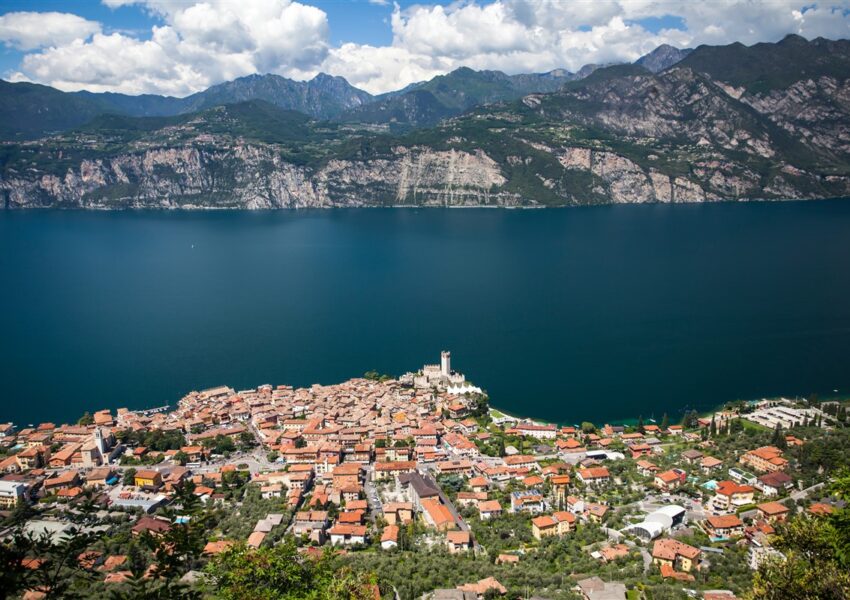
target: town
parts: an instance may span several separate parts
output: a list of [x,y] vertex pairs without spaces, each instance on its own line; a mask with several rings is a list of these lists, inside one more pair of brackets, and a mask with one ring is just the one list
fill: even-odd
[[693,413],[621,425],[585,423],[563,426],[514,417],[490,407],[486,393],[452,368],[450,352],[442,352],[440,362],[396,378],[373,372],[344,383],[303,388],[267,385],[240,391],[224,386],[189,393],[170,410],[86,412],[76,424],[0,425],[0,538],[13,566],[5,577],[5,596],[30,599],[61,597],[75,589],[78,597],[103,597],[162,579],[201,594],[230,585],[222,570],[234,557],[286,546],[306,560],[320,556],[353,573],[372,573],[365,597],[443,600],[498,598],[583,598],[594,600],[689,597],[730,600],[747,596],[760,567],[784,555],[773,543],[778,529],[791,518],[817,521],[845,508],[846,500],[832,492],[829,479],[848,463],[847,402],[794,398],[731,403],[704,416]]

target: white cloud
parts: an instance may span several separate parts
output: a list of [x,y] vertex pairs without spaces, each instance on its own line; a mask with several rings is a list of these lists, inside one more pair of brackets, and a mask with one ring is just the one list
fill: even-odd
[[96,34],[89,40],[78,39],[26,55],[22,61],[19,71],[10,75],[12,80],[31,80],[49,84],[64,90],[116,91],[134,94],[151,92],[173,95],[187,95],[223,81],[259,72],[270,72],[301,79],[312,74],[328,55],[328,26],[326,14],[318,8],[289,0],[242,0],[238,3],[220,0],[193,3],[171,0],[147,0],[143,2],[107,0],[109,7],[137,3],[160,15],[165,24],[153,27],[150,41],[122,33]]
[[49,12],[12,12],[0,15],[0,42],[20,50],[32,50],[43,47],[64,45],[87,38],[101,29],[100,24],[69,13]]
[[[320,71],[346,77],[353,84],[374,93],[392,90],[465,66],[480,69],[499,69],[510,73],[547,71],[556,68],[579,69],[583,64],[632,61],[664,42],[680,47],[709,43],[776,41],[789,32],[809,37],[850,38],[849,0],[807,6],[807,0],[714,0],[705,3],[688,0],[462,0],[449,5],[415,5],[403,10],[396,5],[389,23],[394,39],[386,46],[346,43],[333,48],[328,41],[328,18],[324,11],[305,3],[287,0],[101,0],[109,7],[136,4],[157,15],[164,25],[154,28],[149,42],[127,34],[104,35],[90,25],[62,38],[56,25],[52,36],[28,34],[23,26],[0,29],[0,40],[25,48],[42,48],[25,56],[14,79],[29,79],[67,89],[115,90],[133,93],[153,92],[183,95],[244,74],[272,72],[295,78],[310,78]],[[651,32],[640,24],[643,19],[672,17],[685,25]],[[389,0],[369,0],[384,5]]]

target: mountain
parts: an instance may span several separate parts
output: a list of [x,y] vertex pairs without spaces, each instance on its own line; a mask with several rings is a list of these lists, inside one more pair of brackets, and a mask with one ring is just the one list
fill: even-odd
[[63,131],[81,125],[103,111],[103,107],[91,100],[84,97],[77,97],[46,86],[28,83],[11,83],[0,80],[0,139],[33,138],[50,132]]
[[500,71],[476,71],[465,67],[461,67],[445,75],[435,77],[431,80],[410,85],[400,91],[384,95],[372,103],[355,108],[342,114],[339,119],[344,121],[388,124],[404,127],[414,127],[431,126],[450,116],[457,115],[479,105],[515,100],[529,93],[556,91],[566,83],[575,79],[575,75],[565,70],[555,70],[547,73],[533,74],[508,75]]
[[777,43],[760,43],[749,47],[736,43],[725,46],[699,46],[678,64],[708,75],[713,79],[726,83],[736,88],[742,88],[751,93],[761,93],[776,89],[783,89],[800,80],[809,79],[815,81],[821,77],[827,77],[839,79],[845,77],[850,64],[850,40],[835,41],[819,38],[809,41],[799,35],[789,35]]
[[[366,127],[317,120],[257,99],[174,116],[144,117],[101,115],[74,130],[35,141],[0,144],[0,197],[5,207],[125,208],[129,207],[280,208],[348,206],[569,206],[608,203],[671,202],[840,197],[850,193],[850,42],[788,38],[774,45],[699,47],[681,61],[657,73],[636,64],[597,68],[587,78],[562,83],[555,91],[527,93],[517,100],[499,100],[522,86],[505,74],[462,72],[417,86],[397,97],[400,115],[418,122],[437,119],[442,111],[465,110],[432,126],[389,134]],[[787,59],[787,69],[776,67]]]
[[352,86],[343,78],[320,73],[309,81],[296,81],[276,75],[252,75],[213,86],[205,91],[194,94],[183,99],[180,112],[193,112],[214,106],[229,104],[251,100],[263,100],[285,109],[298,111],[318,119],[327,119],[347,110],[366,104],[372,100],[371,94]]
[[651,52],[639,58],[635,63],[654,73],[660,72],[681,61],[693,51],[691,48],[681,49],[663,43]]
[[263,100],[287,110],[295,110],[315,118],[326,119],[373,100],[371,95],[350,85],[344,78],[320,74],[309,81],[299,82],[275,75],[252,75],[214,86],[206,90],[184,98],[144,95],[135,96],[115,93],[94,93],[86,91],[67,93],[37,84],[0,82],[0,139],[29,139],[78,127],[98,115],[112,113],[138,117],[171,116],[199,111],[210,107],[252,100]]

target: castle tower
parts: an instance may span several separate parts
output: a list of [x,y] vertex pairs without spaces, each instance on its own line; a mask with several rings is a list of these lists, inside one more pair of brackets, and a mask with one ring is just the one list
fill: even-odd
[[100,427],[96,427],[94,434],[94,441],[102,457],[106,455],[106,450],[104,438],[102,429]]
[[448,351],[441,351],[441,374],[444,376],[449,376],[451,373],[451,353]]

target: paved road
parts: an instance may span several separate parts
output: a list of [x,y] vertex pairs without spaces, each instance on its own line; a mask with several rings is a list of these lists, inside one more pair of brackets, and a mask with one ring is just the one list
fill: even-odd
[[825,483],[818,483],[808,488],[791,493],[790,497],[795,500],[805,499],[809,494],[822,488],[825,486]]

